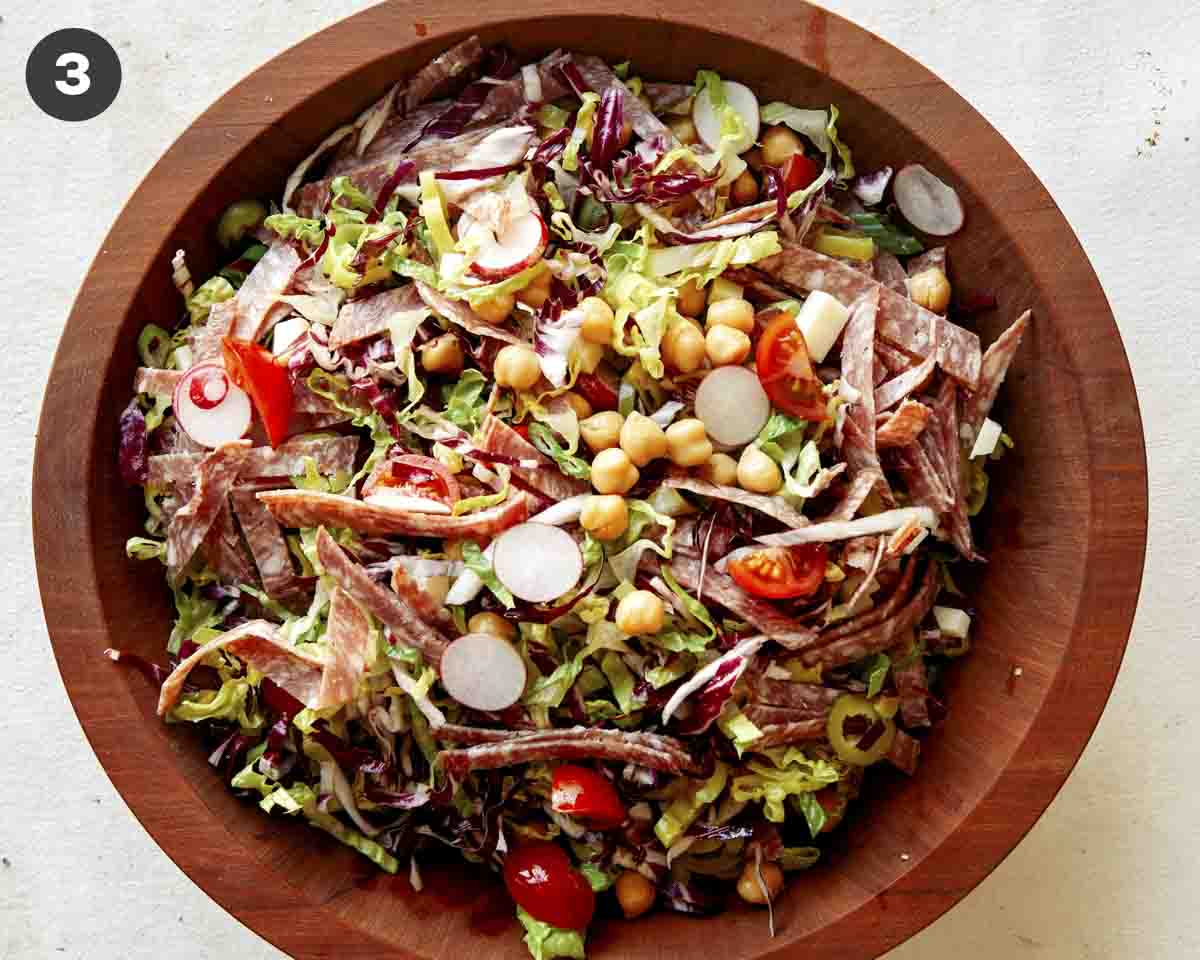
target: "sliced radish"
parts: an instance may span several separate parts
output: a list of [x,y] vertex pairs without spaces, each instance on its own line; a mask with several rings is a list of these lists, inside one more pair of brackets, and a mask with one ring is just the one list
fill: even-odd
[[172,403],[177,421],[191,439],[205,447],[215,448],[238,439],[244,435],[250,427],[252,414],[251,402],[247,394],[233,383],[223,366],[215,362],[204,362],[193,366],[187,370],[176,386]]
[[696,393],[695,410],[710,436],[720,444],[732,447],[746,444],[755,438],[770,417],[771,403],[756,374],[748,368],[739,366],[724,366],[711,371],[701,383]]
[[443,653],[440,665],[441,682],[446,691],[454,700],[471,709],[485,711],[503,710],[519,701],[526,683],[526,666],[520,655],[512,645],[502,638],[490,633],[469,633],[454,640]]
[[[491,282],[500,281],[531,266],[542,257],[548,242],[548,233],[545,221],[535,212],[529,211],[508,223],[501,234],[495,235],[480,224],[471,223],[465,233],[483,233],[482,242],[477,251],[469,272],[478,277]],[[460,237],[464,233],[460,223]]]
[[949,236],[963,227],[964,215],[963,207],[956,191],[920,164],[911,164],[903,168],[896,174],[893,184],[893,195],[902,214],[917,229],[933,236]]
[[[733,81],[724,81],[723,87],[727,105],[735,110],[742,122],[743,134],[733,145],[733,152],[740,154],[749,149],[757,139],[760,127],[759,104],[756,96],[748,87]],[[721,145],[722,117],[713,107],[707,86],[695,98],[693,106],[693,122],[700,139],[712,149],[717,150]]]
[[525,522],[507,530],[495,540],[493,565],[497,578],[518,598],[535,603],[547,602],[561,596],[577,584],[583,571],[583,559],[576,541],[565,530],[543,523]]

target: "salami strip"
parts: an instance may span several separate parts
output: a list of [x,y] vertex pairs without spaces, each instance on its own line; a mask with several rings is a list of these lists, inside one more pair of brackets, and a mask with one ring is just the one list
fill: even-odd
[[[298,476],[304,473],[306,458],[311,457],[322,474],[351,473],[360,440],[357,436],[327,437],[301,437],[290,440],[275,448],[264,446],[249,449],[240,476],[245,478]],[[161,487],[191,481],[204,458],[202,454],[172,453],[149,457],[149,486]]]
[[961,444],[958,415],[957,386],[947,379],[942,385],[934,405],[934,414],[931,426],[936,427],[944,458],[949,469],[953,506],[946,521],[952,542],[963,557],[972,561],[979,561],[983,559],[975,550],[966,499],[967,490],[962,471],[964,452]]
[[909,597],[916,569],[916,561],[910,559],[897,583],[888,598],[881,604],[844,622],[822,631],[820,637],[822,643],[829,643],[871,627],[889,618]]
[[329,335],[329,348],[338,349],[347,344],[356,343],[387,333],[390,320],[395,314],[422,309],[422,301],[414,286],[410,285],[387,291],[365,299],[348,302],[341,307]]
[[893,743],[887,755],[887,760],[899,769],[910,776],[914,775],[917,769],[921,748],[920,741],[897,729]]
[[521,493],[512,494],[504,503],[473,514],[460,516],[420,513],[378,503],[369,503],[339,494],[293,489],[260,492],[257,496],[283,526],[295,528],[324,526],[346,527],[373,536],[405,535],[419,537],[460,538],[492,537],[525,520],[528,514],[528,499]]
[[870,476],[874,484],[873,489],[878,491],[881,499],[886,506],[895,506],[895,499],[888,481],[884,474],[874,443],[874,425],[871,426],[869,439],[856,422],[848,417],[843,424],[843,435],[841,450],[851,473],[855,477],[864,474]]
[[[506,742],[537,743],[549,740],[559,740],[565,737],[581,737],[592,733],[611,734],[616,732],[578,726],[565,729],[529,730],[513,730],[473,727],[451,724],[445,724],[433,731],[435,738],[458,743],[477,744]],[[672,736],[636,731],[623,731],[620,736],[624,742],[650,749],[673,757],[685,767],[692,763],[691,754],[682,742]]]
[[867,459],[875,456],[875,411],[873,373],[875,331],[879,305],[879,290],[873,289],[864,294],[851,306],[841,349],[842,381],[860,394],[859,399],[850,405],[847,416],[858,427]]
[[233,508],[258,572],[263,588],[267,595],[275,599],[285,596],[294,586],[294,570],[288,545],[277,522],[271,514],[257,499],[257,487],[243,486],[234,489],[232,495]]
[[[511,116],[527,105],[532,105],[527,93],[524,76],[519,71],[516,76],[502,83],[495,84],[471,119],[472,124],[488,122]],[[551,102],[571,93],[559,67],[570,60],[570,56],[559,50],[551,53],[536,64],[540,94],[537,102]]]
[[507,730],[500,730],[447,723],[438,727],[432,731],[435,739],[470,745],[508,741],[520,736],[522,732]]
[[370,652],[371,629],[369,619],[349,594],[340,588],[335,588],[332,593],[325,640],[328,646],[328,653],[318,697],[319,708],[327,708],[341,705],[353,699],[359,679],[364,675]]
[[215,572],[220,580],[225,583],[251,582],[255,580],[254,567],[240,538],[228,501],[221,507],[200,548],[205,558],[207,566]]
[[134,387],[134,393],[143,393],[156,397],[172,397],[175,389],[184,374],[182,371],[141,367],[135,372]]
[[[353,183],[369,197],[377,196],[392,178],[400,161],[407,160],[414,164],[413,181],[422,170],[444,171],[486,169],[519,163],[536,138],[534,127],[505,123],[470,131],[448,139],[425,142],[404,154],[394,155],[358,169],[353,174]],[[320,216],[329,200],[333,177],[329,177],[302,186],[295,194],[295,206],[300,216],[313,217]],[[443,187],[448,199],[457,199],[496,181],[496,176],[477,180],[447,181]]]
[[316,704],[322,681],[324,660],[284,644],[279,640],[276,625],[263,620],[255,620],[241,625],[220,635],[202,646],[177,666],[162,684],[157,708],[158,716],[165,716],[178,702],[187,678],[193,669],[218,650],[225,650],[268,677],[297,699],[309,706]]
[[[889,416],[882,426],[877,429],[876,437],[877,447],[883,449],[907,446],[915,441],[925,429],[931,413],[931,409],[918,401],[904,400],[900,407]],[[954,383],[947,379],[947,383]]]
[[208,319],[203,327],[195,328],[191,332],[193,363],[220,361],[222,356],[221,339],[232,331],[237,318],[236,297],[213,305],[210,310]]
[[937,563],[928,560],[921,585],[908,603],[894,614],[872,626],[842,637],[834,642],[805,652],[801,658],[805,666],[829,668],[845,665],[883,651],[894,645],[896,637],[918,624],[933,606],[940,584]]
[[840,503],[828,514],[818,522],[839,521],[848,521],[854,518],[873,490],[880,481],[868,471],[864,471],[855,476],[847,488]]
[[923,387],[929,380],[933,374],[935,366],[935,358],[931,355],[916,365],[908,367],[892,378],[877,386],[874,391],[874,402],[876,411],[881,412],[889,409]]
[[300,256],[289,243],[281,240],[275,242],[255,265],[231,301],[236,307],[235,319],[228,333],[236,339],[255,343],[264,332],[280,297],[291,288],[302,261]]
[[937,341],[931,340],[930,333],[937,316],[900,294],[847,265],[810,249],[789,242],[784,244],[782,253],[757,263],[756,267],[788,285],[805,290],[822,290],[848,306],[872,288],[880,291],[878,334],[894,346],[915,357],[924,358],[933,353],[942,370],[972,390],[979,384],[981,356],[978,336],[972,332],[949,322],[939,324]]
[[433,596],[402,567],[397,566],[393,569],[391,581],[392,589],[426,623],[436,626],[446,627],[451,625],[451,618],[445,607],[434,600]]
[[[401,116],[393,112],[394,98],[404,93],[398,84],[361,118],[366,121],[355,136],[342,141],[332,162],[326,172],[328,176],[351,175],[356,171],[395,158],[403,157],[404,150],[421,134],[425,127],[452,106],[452,100],[440,100],[422,105],[406,115]],[[443,139],[430,133],[429,140]],[[379,113],[386,115],[381,127]],[[370,130],[377,127],[377,132],[370,137]],[[359,147],[365,139],[365,147]]]
[[217,519],[242,468],[250,449],[249,442],[245,440],[223,445],[201,459],[194,472],[195,489],[187,503],[180,507],[168,525],[166,555],[169,581],[176,583],[183,571]]
[[445,296],[419,280],[415,285],[419,295],[426,305],[439,316],[473,334],[509,343],[517,343],[522,342],[520,337],[512,332],[493,325],[484,320],[473,311],[466,302],[452,299]]
[[[749,703],[742,708],[743,715],[761,729],[777,725],[812,722],[823,723],[828,711],[819,712],[810,710],[755,703]],[[761,746],[760,742],[756,741],[756,745]]]
[[900,701],[900,714],[905,727],[910,729],[931,726],[928,708],[928,678],[924,659],[911,643],[904,643],[892,653],[892,662],[899,665],[893,667],[893,675]]
[[[789,650],[803,650],[812,646],[819,640],[816,631],[781,613],[767,601],[760,600],[741,588],[733,579],[712,569],[712,565],[706,565],[702,595],[705,600],[722,606],[740,619],[749,623],[772,640]],[[670,568],[677,581],[686,589],[695,592],[700,588],[701,560],[697,557],[676,556],[671,562]]]
[[[676,775],[695,772],[699,769],[687,756],[682,744],[676,742],[677,750],[652,747],[644,734],[640,736],[619,731],[577,727],[569,730],[547,731],[545,735],[520,735],[509,740],[480,744],[460,749],[444,750],[439,755],[443,768],[453,776],[460,777],[474,770],[494,769],[548,759],[567,760],[596,759],[629,763]],[[658,737],[661,742],[672,738]]]
[[825,719],[819,718],[784,723],[770,724],[760,727],[761,736],[750,743],[749,749],[755,751],[794,743],[820,741],[827,738],[827,723]]
[[439,55],[415,74],[402,94],[396,98],[406,114],[436,95],[448,94],[455,80],[477,65],[483,59],[485,51],[477,35],[472,35]]
[[1027,310],[989,346],[982,362],[982,370],[977,390],[966,395],[963,405],[961,428],[962,438],[968,446],[973,445],[979,430],[992,408],[999,390],[1031,319],[1031,311]]
[[693,85],[664,82],[649,82],[643,84],[643,93],[649,102],[650,108],[654,113],[659,114],[670,111],[675,107],[683,105],[692,97],[694,90]]
[[817,684],[774,679],[759,673],[749,678],[749,685],[755,699],[765,705],[782,708],[805,714],[809,717],[826,715],[842,691]]
[[941,474],[919,443],[914,443],[894,451],[893,461],[904,483],[913,504],[928,507],[938,513],[943,513],[953,509],[953,498],[945,485]]
[[[807,525],[809,520],[793,508],[781,497],[750,493],[735,487],[716,485],[682,471],[673,471],[664,478],[662,485],[711,498],[723,500],[751,508],[794,528]],[[829,471],[835,475],[836,471]]]
[[498,418],[489,414],[483,423],[475,440],[476,445],[487,453],[523,461],[536,461],[539,465],[534,468],[517,465],[512,467],[513,475],[537,492],[554,501],[561,501],[588,491],[589,487],[586,482],[564,475],[552,461],[510,427]]
[[906,270],[895,255],[885,251],[879,251],[875,258],[875,274],[879,282],[889,289],[903,296],[908,297]]
[[[902,351],[892,346],[885,341],[877,337],[875,345],[875,352],[877,357],[882,360],[892,374],[896,374],[904,371],[915,365],[914,360]],[[878,411],[878,399],[877,401],[877,413]]]
[[427,662],[436,668],[449,641],[434,627],[424,622],[401,598],[374,581],[362,566],[350,558],[323,527],[317,535],[318,558],[326,573],[347,593],[390,629],[399,642],[419,651]]

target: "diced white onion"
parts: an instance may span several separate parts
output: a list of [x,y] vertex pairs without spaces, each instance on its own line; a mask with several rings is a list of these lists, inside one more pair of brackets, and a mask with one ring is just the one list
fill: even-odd
[[971,460],[977,457],[991,455],[995,450],[1002,433],[1001,425],[988,417],[981,426],[970,455]]
[[971,616],[961,609],[942,606],[934,606],[933,613],[939,628],[944,635],[958,639],[965,639],[968,634],[971,622]]
[[849,309],[826,292],[817,290],[810,293],[797,315],[796,322],[804,338],[812,361],[816,363],[823,362],[847,323],[849,315]]

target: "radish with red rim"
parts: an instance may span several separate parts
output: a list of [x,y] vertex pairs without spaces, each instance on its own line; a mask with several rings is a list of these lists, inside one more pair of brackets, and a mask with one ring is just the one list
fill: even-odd
[[541,258],[548,244],[549,236],[545,221],[535,212],[531,210],[506,222],[498,235],[484,225],[463,215],[458,225],[459,237],[475,236],[481,241],[469,270],[473,275],[489,282],[501,281],[530,267]]
[[205,362],[192,366],[179,381],[174,392],[172,404],[179,425],[191,439],[202,446],[215,448],[238,439],[246,433],[251,424],[252,410],[249,395],[233,383],[224,367],[217,362]]

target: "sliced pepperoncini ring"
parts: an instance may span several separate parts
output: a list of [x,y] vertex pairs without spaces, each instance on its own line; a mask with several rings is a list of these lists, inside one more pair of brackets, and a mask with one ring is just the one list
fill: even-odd
[[[896,727],[892,719],[883,717],[872,703],[864,697],[854,694],[842,694],[833,705],[827,725],[827,734],[833,747],[839,758],[848,764],[865,767],[877,762],[887,755],[895,739]],[[852,733],[846,733],[847,722],[858,719],[858,723],[850,725],[862,728]]]

